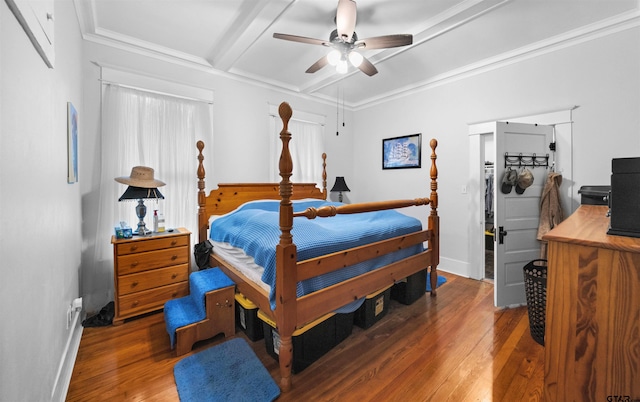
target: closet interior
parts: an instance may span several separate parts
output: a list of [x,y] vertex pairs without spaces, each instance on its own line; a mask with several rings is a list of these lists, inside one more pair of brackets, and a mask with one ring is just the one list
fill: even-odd
[[494,280],[494,248],[495,244],[494,240],[495,236],[494,217],[494,196],[495,174],[494,163],[490,161],[485,161],[484,170],[485,183],[484,202],[484,216],[485,228],[484,232],[485,244],[485,264],[484,279]]

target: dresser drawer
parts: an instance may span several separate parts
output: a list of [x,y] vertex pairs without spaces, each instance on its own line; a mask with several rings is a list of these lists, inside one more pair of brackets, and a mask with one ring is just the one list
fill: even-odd
[[189,261],[189,246],[178,247],[155,251],[125,255],[117,257],[117,271],[119,276],[170,266],[182,264],[187,264]]
[[186,296],[189,292],[189,283],[186,281],[180,283],[164,286],[157,288],[134,293],[118,297],[118,303],[119,307],[118,316],[124,318],[135,315],[156,310],[163,308],[165,302],[170,299]]
[[122,296],[128,294],[180,282],[187,281],[189,276],[189,267],[187,263],[180,265],[132,274],[118,277],[118,294]]
[[173,247],[189,246],[190,240],[189,235],[185,235],[179,236],[160,237],[152,239],[145,238],[143,237],[137,240],[115,245],[115,252],[117,256],[151,251],[165,249]]

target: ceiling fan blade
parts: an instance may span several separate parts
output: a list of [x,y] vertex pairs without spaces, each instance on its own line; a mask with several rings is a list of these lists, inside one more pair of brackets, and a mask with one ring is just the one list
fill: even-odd
[[413,36],[410,34],[396,34],[392,35],[388,35],[376,37],[367,38],[360,40],[356,41],[354,44],[355,47],[360,47],[366,49],[379,49],[386,48],[399,47],[408,45],[412,44],[413,40]]
[[369,76],[373,76],[373,75],[377,74],[378,71],[374,65],[365,57],[363,57],[363,59],[358,68],[363,72]]
[[279,33],[274,33],[273,36],[274,38],[279,39],[302,43],[309,44],[319,45],[330,46],[331,44],[325,40],[323,40],[294,35],[285,34]]
[[316,72],[328,64],[328,60],[326,56],[324,56],[321,58],[308,68],[305,72],[308,73],[314,73]]
[[346,42],[350,42],[355,29],[357,13],[356,2],[352,0],[339,0],[338,3],[336,15],[336,24],[339,37]]

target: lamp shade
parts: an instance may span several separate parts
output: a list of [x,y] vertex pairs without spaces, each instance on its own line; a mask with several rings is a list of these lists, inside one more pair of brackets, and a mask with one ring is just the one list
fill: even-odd
[[164,196],[160,193],[158,189],[154,188],[145,188],[132,186],[128,186],[128,187],[118,200],[119,201],[127,200],[150,199],[164,199]]
[[333,192],[349,192],[350,190],[346,184],[344,177],[338,176],[335,181],[334,185],[330,191]]

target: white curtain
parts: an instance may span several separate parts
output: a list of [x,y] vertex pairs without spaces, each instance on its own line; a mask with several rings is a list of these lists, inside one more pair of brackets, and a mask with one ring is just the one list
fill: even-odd
[[[289,145],[293,163],[293,170],[291,178],[291,182],[302,183],[317,183],[318,188],[322,189],[322,154],[324,151],[324,143],[323,138],[324,128],[321,124],[291,119],[288,128],[292,136]],[[279,118],[271,115],[271,131],[274,137],[274,141],[272,141],[271,156],[272,165],[271,168],[271,181],[276,182],[280,182],[278,163],[282,146],[279,134],[282,129],[282,123]]]
[[135,213],[136,201],[116,201],[128,187],[113,180],[121,176],[129,176],[133,166],[148,166],[155,170],[154,177],[167,184],[159,188],[165,200],[144,200],[147,211],[145,222],[148,228],[152,228],[152,212],[156,209],[164,215],[166,228],[184,227],[192,232],[192,246],[197,238],[197,150],[195,145],[197,140],[203,140],[210,145],[212,137],[211,107],[206,103],[108,84],[104,86],[102,118],[102,143],[98,229],[96,240],[96,256],[100,261],[114,258],[110,239],[116,224],[124,220],[135,230],[138,220]]

